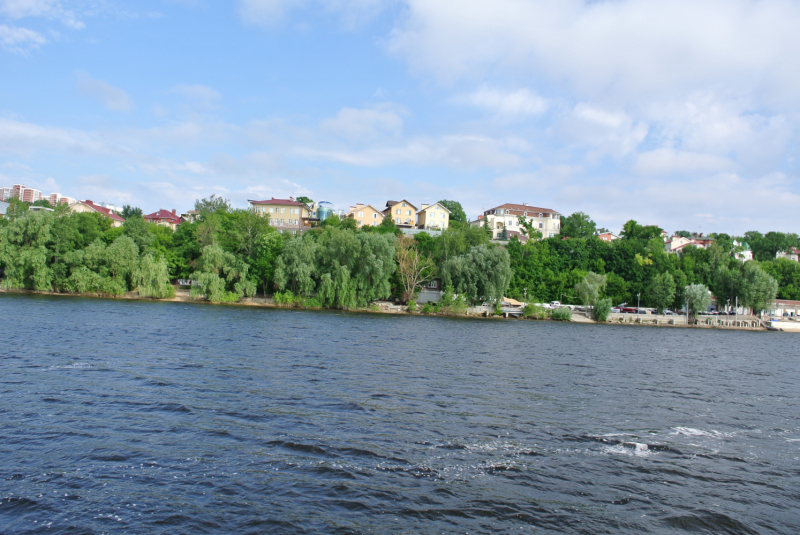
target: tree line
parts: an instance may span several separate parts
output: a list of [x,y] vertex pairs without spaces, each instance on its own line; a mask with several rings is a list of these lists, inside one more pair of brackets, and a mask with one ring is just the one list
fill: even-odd
[[[112,228],[109,220],[98,213],[71,213],[63,205],[50,212],[30,212],[17,201],[6,219],[0,219],[0,275],[3,287],[116,296],[132,291],[156,298],[172,296],[171,279],[193,279],[192,295],[215,302],[231,302],[258,294],[275,295],[280,301],[335,308],[366,307],[375,300],[393,298],[407,303],[435,277],[441,278],[443,287],[469,304],[497,302],[503,295],[528,302],[608,303],[635,303],[656,308],[681,308],[692,295],[688,288],[700,285],[713,292],[723,306],[729,299],[757,310],[765,307],[776,297],[800,300],[800,270],[797,262],[774,258],[774,251],[800,245],[795,234],[749,232],[738,238],[718,233],[709,249],[686,247],[681,254],[666,254],[660,228],[627,222],[619,239],[608,243],[597,238],[598,229],[589,216],[580,212],[562,218],[562,235],[544,239],[532,228],[525,243],[515,236],[502,245],[492,243],[486,227],[472,227],[458,201],[439,201],[451,211],[450,227],[437,237],[424,232],[408,238],[387,218],[377,227],[358,228],[354,219],[333,217],[298,236],[280,232],[253,210],[232,208],[226,199],[214,196],[196,201],[197,220],[183,223],[175,230],[146,222],[139,208],[125,207],[127,219],[121,227]],[[748,242],[756,259],[745,263],[737,260],[734,239]]]

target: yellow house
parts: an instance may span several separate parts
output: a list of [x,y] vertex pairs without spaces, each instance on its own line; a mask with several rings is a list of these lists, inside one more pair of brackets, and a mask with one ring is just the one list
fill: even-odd
[[281,231],[289,232],[295,235],[311,228],[311,210],[308,206],[301,202],[295,201],[293,197],[286,199],[275,199],[274,197],[268,200],[259,201],[253,200],[248,200],[254,212],[264,217],[268,217],[271,225]]
[[349,211],[345,216],[356,220],[356,224],[360,227],[365,226],[370,226],[377,227],[383,221],[384,215],[377,209],[370,205],[358,204],[355,206],[351,206]]
[[416,223],[417,208],[412,204],[406,200],[398,201],[390,201],[392,200],[386,202],[386,207],[383,211],[384,216],[387,216],[392,218],[398,227],[413,228]]
[[96,212],[110,219],[112,227],[121,227],[124,223],[125,220],[117,214],[109,209],[94,203],[90,200],[86,200],[84,201],[77,201],[69,206],[70,211],[75,213]]
[[417,214],[417,228],[423,229],[444,230],[448,228],[449,222],[450,211],[445,207],[439,203],[432,204],[434,205],[422,204]]

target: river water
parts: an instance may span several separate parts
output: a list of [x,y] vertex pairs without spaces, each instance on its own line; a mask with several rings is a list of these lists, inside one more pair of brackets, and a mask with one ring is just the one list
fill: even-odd
[[800,338],[790,334],[360,314],[2,294],[0,298],[0,533],[587,533],[797,533],[800,529]]

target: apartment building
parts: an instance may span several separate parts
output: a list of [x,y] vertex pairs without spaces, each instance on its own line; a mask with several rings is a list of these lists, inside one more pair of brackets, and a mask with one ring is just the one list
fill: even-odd
[[391,217],[399,228],[413,228],[416,224],[417,207],[405,200],[399,201],[387,201],[386,206],[382,213],[386,217]]
[[416,226],[421,229],[444,230],[448,228],[449,224],[449,218],[451,211],[439,203],[436,203],[431,205],[423,203],[420,209],[417,213],[416,220]]
[[11,187],[0,187],[0,202],[5,202],[9,201],[12,197],[13,192],[13,188]]
[[380,225],[384,218],[383,213],[372,205],[359,203],[354,206],[351,206],[345,217],[355,219],[357,226],[371,226],[376,227]]
[[297,201],[292,197],[288,199],[277,199],[273,198],[261,201],[255,200],[249,200],[252,210],[263,217],[269,218],[270,225],[281,231],[289,232],[295,235],[309,229],[313,220],[310,207],[301,202]]
[[483,226],[487,223],[492,233],[492,239],[498,239],[505,229],[508,236],[519,234],[525,229],[519,222],[519,217],[523,218],[537,230],[542,233],[543,238],[558,236],[560,232],[560,213],[551,209],[531,206],[526,203],[519,204],[507,203],[484,211],[483,215],[476,220],[471,222],[471,226]]

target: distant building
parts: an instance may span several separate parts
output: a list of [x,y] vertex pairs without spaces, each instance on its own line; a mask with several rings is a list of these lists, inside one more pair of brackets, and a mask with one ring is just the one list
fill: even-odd
[[70,209],[73,213],[96,212],[110,219],[112,227],[119,227],[123,225],[125,220],[120,216],[107,208],[99,205],[90,200],[83,200],[85,201],[80,201],[70,204]]
[[13,193],[13,188],[11,187],[3,187],[1,188],[0,189],[0,202],[5,202],[9,201],[12,197]]
[[784,258],[791,261],[798,262],[800,259],[800,250],[794,247],[790,247],[787,251],[783,251],[776,253],[776,259]]
[[386,217],[391,217],[399,228],[413,228],[416,224],[417,207],[404,199],[401,201],[387,201],[386,206],[382,213]]
[[144,216],[144,219],[149,222],[168,227],[174,231],[181,222],[180,217],[176,214],[176,210],[168,211],[170,210],[160,209],[159,211]]
[[0,217],[6,217],[7,215],[7,211],[10,205],[6,202],[2,201],[0,201]]
[[605,232],[597,234],[599,235],[596,236],[602,241],[610,242],[619,239],[619,236],[616,235],[610,232]]
[[21,201],[31,203],[36,202],[42,200],[42,195],[40,190],[29,188],[23,188]]
[[742,249],[734,254],[735,257],[743,262],[753,259],[753,253],[749,246],[746,242],[740,242],[734,239],[733,246]]
[[369,204],[365,205],[358,202],[355,206],[351,206],[345,217],[354,219],[358,227],[368,226],[378,227],[385,217],[381,211]]
[[52,208],[45,207],[43,206],[36,205],[34,206],[29,206],[27,210],[35,212],[44,211],[48,211],[52,212],[55,210]]
[[316,219],[311,217],[311,211],[310,207],[303,203],[295,200],[292,196],[288,199],[275,199],[274,197],[268,200],[259,201],[255,200],[248,200],[251,206],[253,211],[261,216],[269,218],[270,225],[283,232],[289,232],[295,235],[311,228],[311,221]]
[[712,237],[704,236],[702,234],[695,234],[688,238],[675,235],[668,239],[665,244],[665,249],[667,253],[676,253],[681,252],[686,246],[692,246],[705,249],[709,248],[714,241]]
[[487,224],[492,233],[492,239],[499,239],[505,228],[506,234],[510,239],[513,232],[521,233],[524,228],[519,222],[518,217],[522,217],[546,238],[560,235],[560,213],[548,208],[543,208],[531,206],[526,203],[520,204],[507,203],[485,211],[482,216],[469,224],[473,226],[482,226]]
[[188,222],[194,222],[199,215],[198,211],[194,210],[189,210],[183,214],[182,212],[179,216],[181,223]]
[[59,201],[59,204],[64,204],[69,205],[73,204],[78,201],[76,201],[76,199],[69,197],[64,197],[62,196]]
[[51,193],[48,199],[49,203],[54,207],[61,203],[61,198],[62,198],[60,193]]
[[449,224],[449,219],[451,212],[438,202],[432,205],[422,204],[420,209],[417,213],[416,220],[416,226],[421,229],[444,230],[448,228]]

